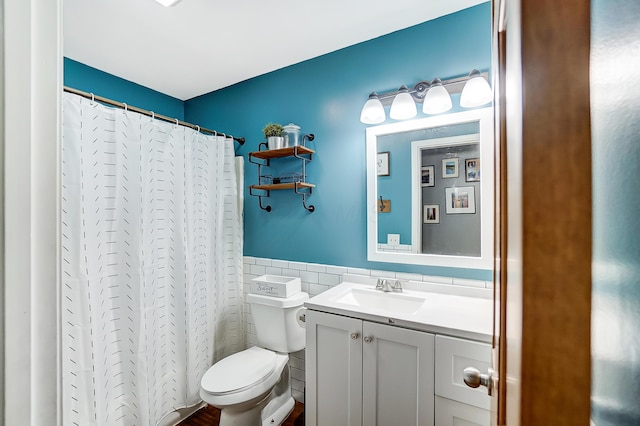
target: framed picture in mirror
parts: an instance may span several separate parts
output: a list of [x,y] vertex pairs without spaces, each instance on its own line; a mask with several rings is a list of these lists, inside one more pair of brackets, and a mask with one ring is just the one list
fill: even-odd
[[480,181],[480,158],[471,158],[465,160],[465,182],[476,182]]
[[458,167],[459,165],[459,158],[446,158],[442,160],[442,178],[457,178],[459,175]]
[[388,151],[386,152],[379,152],[377,155],[377,176],[390,176],[390,166],[389,168],[390,152]]
[[446,214],[475,214],[475,189],[472,185],[468,187],[459,187],[445,188]]
[[440,223],[439,205],[423,205],[423,223],[428,224],[435,224]]
[[421,187],[431,187],[435,186],[435,168],[434,164],[429,166],[425,166],[421,167]]

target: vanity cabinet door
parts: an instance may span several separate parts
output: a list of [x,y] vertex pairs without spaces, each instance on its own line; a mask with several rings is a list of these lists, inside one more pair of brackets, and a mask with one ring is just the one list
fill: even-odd
[[306,383],[305,424],[309,426],[362,426],[362,320],[309,310],[306,313]]
[[364,321],[363,326],[363,425],[400,425],[407,426],[411,425],[430,426],[434,424],[434,335],[426,333]]
[[441,397],[436,395],[435,400],[435,422],[437,426],[490,426],[490,411],[456,401]]
[[437,335],[436,340],[436,361],[435,384],[435,393],[440,396],[474,406],[486,410],[490,410],[490,399],[486,387],[471,388],[464,383],[463,372],[466,367],[473,367],[478,369],[481,373],[486,374],[491,365],[491,348],[489,344],[445,336]]

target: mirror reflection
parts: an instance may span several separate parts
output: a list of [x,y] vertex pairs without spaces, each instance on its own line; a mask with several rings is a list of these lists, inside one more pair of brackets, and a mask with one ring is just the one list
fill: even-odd
[[367,129],[368,208],[368,246],[369,260],[430,265],[491,269],[490,260],[493,244],[493,165],[491,119],[491,109],[487,108],[408,122],[396,123]]

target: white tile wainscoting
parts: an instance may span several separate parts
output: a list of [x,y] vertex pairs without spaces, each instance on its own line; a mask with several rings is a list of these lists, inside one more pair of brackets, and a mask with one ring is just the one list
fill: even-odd
[[[492,288],[492,282],[408,273],[337,266],[312,263],[308,263],[244,256],[243,279],[245,296],[249,291],[252,279],[265,274],[297,277],[301,279],[302,291],[309,293],[310,297],[317,295],[342,282],[343,274],[359,275],[369,277],[391,278],[406,281],[446,284],[469,287],[484,288]],[[291,354],[290,359],[292,386],[292,392],[294,399],[300,402],[304,402],[305,371],[305,357],[304,350]],[[245,298],[244,328],[246,332],[246,341],[247,347],[256,344],[256,333],[250,308]]]

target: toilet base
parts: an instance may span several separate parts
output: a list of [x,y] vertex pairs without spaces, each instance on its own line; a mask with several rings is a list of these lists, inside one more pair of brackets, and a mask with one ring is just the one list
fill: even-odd
[[291,386],[290,367],[288,362],[286,362],[280,375],[279,381],[275,385],[271,391],[267,394],[242,403],[225,406],[218,405],[206,399],[206,395],[201,395],[202,398],[213,406],[221,409],[220,426],[272,426],[281,425],[288,416],[294,410],[295,402],[291,393]]
[[261,415],[262,407],[267,406],[268,396],[251,408],[238,410],[228,407],[221,409],[219,426],[257,426],[263,424]]
[[[295,405],[294,400],[290,395],[287,400],[279,397],[272,399],[266,407],[262,411],[262,426],[266,426],[281,425],[293,410]],[[285,394],[280,396],[286,396]]]

